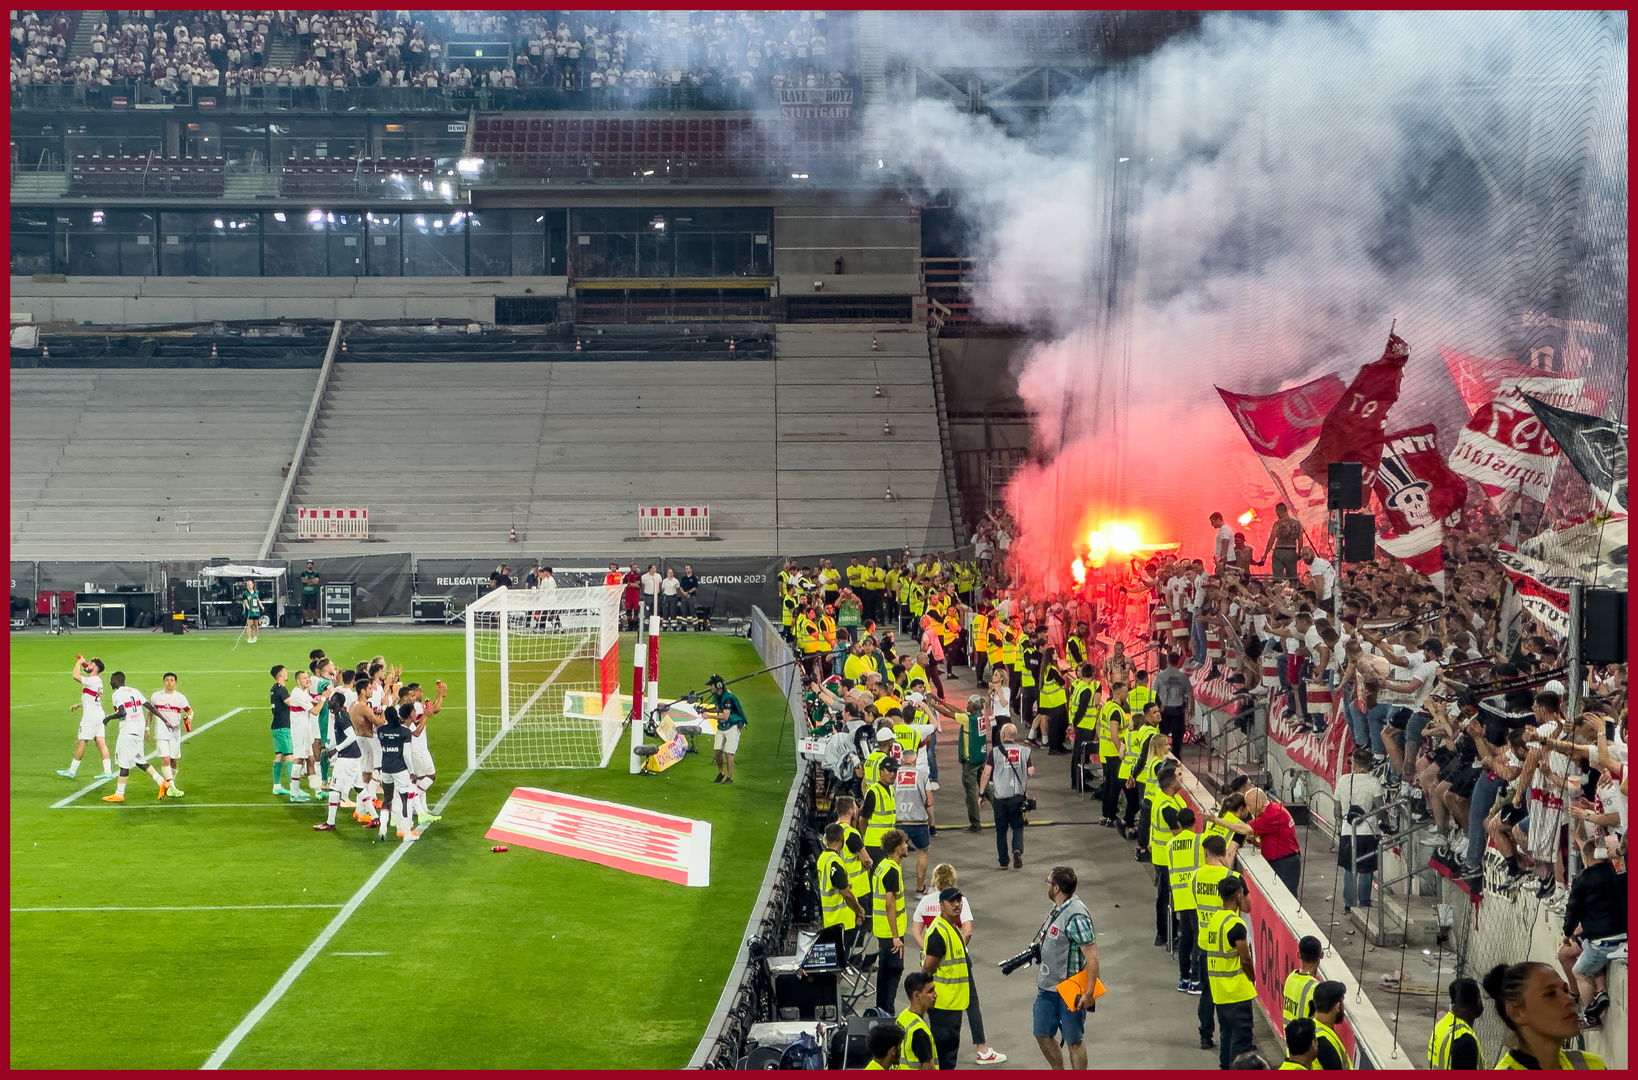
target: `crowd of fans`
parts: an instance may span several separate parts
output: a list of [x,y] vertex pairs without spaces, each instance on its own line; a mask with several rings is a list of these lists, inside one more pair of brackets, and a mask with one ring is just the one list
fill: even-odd
[[[1201,560],[1161,554],[1067,592],[1045,596],[1017,574],[1006,558],[1017,525],[993,514],[976,530],[966,562],[944,554],[787,567],[780,577],[786,633],[803,661],[810,723],[826,744],[823,763],[877,860],[868,827],[891,798],[900,816],[911,809],[903,892],[925,890],[926,846],[915,838],[917,793],[873,787],[888,760],[916,762],[930,791],[938,788],[937,744],[945,717],[957,721],[969,826],[978,829],[980,799],[992,800],[1000,866],[1022,864],[1021,814],[1002,783],[977,746],[1068,756],[1068,782],[1103,797],[1103,823],[1132,840],[1157,867],[1157,943],[1198,932],[1167,920],[1171,867],[1159,853],[1181,826],[1169,799],[1184,743],[1209,737],[1194,695],[1215,683],[1259,733],[1269,726],[1263,708],[1274,702],[1284,739],[1346,725],[1354,747],[1321,811],[1336,816],[1341,907],[1370,909],[1380,845],[1423,860],[1476,896],[1487,886],[1508,899],[1529,895],[1562,924],[1561,968],[1578,1003],[1579,1029],[1599,1028],[1609,1008],[1608,963],[1626,957],[1626,665],[1586,668],[1577,712],[1569,714],[1565,658],[1549,629],[1526,612],[1503,609],[1507,578],[1492,554],[1499,522],[1486,518],[1446,541],[1446,590],[1387,557],[1338,568],[1309,548],[1299,528],[1276,528],[1261,553],[1214,515],[1213,552]],[[1288,810],[1243,775],[1230,784],[1205,834],[1256,845],[1294,894],[1300,892],[1303,859]],[[947,701],[943,683],[958,665],[972,666],[979,687],[965,705]],[[1200,990],[1199,959],[1180,955],[1180,991]],[[1213,1031],[1203,1007],[1202,1044]]]
[[[829,43],[827,14],[823,11],[529,12],[453,12],[430,24],[405,11],[120,12],[117,26],[103,21],[106,12],[83,12],[81,19],[96,19],[87,56],[68,57],[71,26],[66,13],[11,12],[12,87],[70,84],[97,87],[154,86],[171,95],[189,88],[220,90],[231,97],[258,88],[347,88],[352,87],[618,89],[637,90],[661,87],[818,88],[846,85],[846,77]],[[507,40],[515,50],[512,58],[450,58],[447,43],[452,35]],[[297,54],[293,63],[269,63],[269,45],[282,38]]]

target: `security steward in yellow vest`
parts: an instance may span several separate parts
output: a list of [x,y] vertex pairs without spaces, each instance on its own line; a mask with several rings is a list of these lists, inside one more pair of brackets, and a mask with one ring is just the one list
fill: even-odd
[[1020,730],[1028,731],[1033,729],[1033,721],[1038,705],[1038,674],[1042,669],[1043,654],[1040,636],[1022,636],[1017,667],[1019,674],[1019,688],[1014,694],[1014,711],[1020,718],[1023,726]]
[[1470,977],[1453,980],[1449,988],[1450,1010],[1436,1024],[1428,1044],[1428,1067],[1437,1070],[1484,1070],[1486,1065],[1481,1043],[1471,1025],[1482,1015],[1484,1008],[1478,982]]
[[855,944],[864,911],[852,888],[840,853],[845,839],[844,827],[833,821],[824,831],[825,849],[820,855],[816,866],[822,910],[822,938],[837,942],[845,956]]
[[1286,1022],[1284,1026],[1285,1040],[1288,1055],[1286,1060],[1277,1068],[1281,1070],[1295,1070],[1310,1071],[1319,1069],[1316,1058],[1317,1044],[1314,1021],[1309,1017]]
[[1250,1050],[1253,1042],[1253,1012],[1256,996],[1255,973],[1248,925],[1242,916],[1249,899],[1241,882],[1233,877],[1221,882],[1218,887],[1223,907],[1212,914],[1203,927],[1200,939],[1205,954],[1206,970],[1221,1036],[1219,1044],[1220,1067],[1227,1070],[1235,1057]]
[[876,1006],[892,1015],[898,986],[904,970],[904,941],[908,925],[906,893],[902,862],[908,847],[908,837],[901,831],[893,828],[884,835],[882,845],[884,857],[876,866],[871,876],[871,930],[879,945]]
[[[892,757],[893,739],[890,732],[878,733],[879,752],[882,756],[873,775],[867,766],[865,781],[867,785],[861,807],[861,819],[865,824],[863,836],[865,848],[874,862],[885,856],[881,847],[885,834],[896,826],[896,803],[893,791],[883,783],[883,771],[890,777],[894,766]],[[887,734],[886,741],[880,737]]]
[[1334,1028],[1342,1022],[1346,987],[1341,981],[1323,981],[1316,986],[1313,996],[1314,1019],[1316,1024],[1317,1062],[1323,1070],[1343,1070],[1353,1068],[1347,1052]]
[[1298,1018],[1311,1018],[1313,1014],[1313,994],[1320,981],[1317,975],[1318,966],[1323,955],[1323,945],[1317,937],[1305,936],[1298,941],[1299,966],[1287,976],[1283,988],[1282,1020],[1287,1023]]
[[[1146,710],[1141,719],[1135,719],[1126,734],[1122,760],[1118,770],[1126,800],[1120,826],[1122,838],[1138,839],[1137,816],[1142,794],[1136,774],[1148,763],[1145,755],[1152,737],[1158,733],[1158,707]],[[1121,687],[1112,681],[1110,690],[1112,698],[1120,693]]]
[[990,620],[983,611],[975,611],[968,628],[969,638],[969,660],[973,667],[976,681],[981,689],[985,684],[986,668],[989,662],[989,653],[990,647],[989,632]]
[[784,636],[787,641],[794,641],[794,624],[798,603],[797,597],[792,594],[786,594],[782,599],[782,627]]
[[883,602],[887,589],[887,574],[872,558],[865,568],[862,577],[863,591],[859,593],[863,602],[865,618],[872,623],[880,622],[883,617]]
[[897,1069],[934,1070],[939,1066],[933,1032],[928,1019],[937,1002],[937,985],[933,976],[920,972],[914,972],[904,982],[910,1006],[897,1015],[897,1026],[902,1033]]
[[1048,756],[1059,756],[1068,753],[1064,748],[1068,732],[1068,701],[1067,680],[1063,671],[1057,666],[1055,652],[1050,648],[1042,649],[1039,670],[1038,705],[1046,720]]
[[1168,858],[1168,878],[1174,922],[1174,935],[1180,975],[1178,990],[1187,993],[1199,993],[1199,988],[1194,986],[1194,962],[1198,932],[1193,885],[1193,875],[1202,862],[1202,834],[1195,831],[1196,815],[1192,808],[1185,806],[1176,813],[1176,827],[1169,845]]
[[955,1069],[957,1060],[962,1017],[970,1002],[970,974],[964,940],[959,929],[962,895],[958,888],[951,886],[939,892],[940,913],[925,934],[925,954],[921,971],[934,977],[936,988],[936,1001],[928,1017],[941,1069]]
[[1130,711],[1135,715],[1141,715],[1149,701],[1154,700],[1154,692],[1147,684],[1148,674],[1146,670],[1138,670],[1133,675],[1134,684],[1127,693],[1127,703]]
[[1188,807],[1181,794],[1182,782],[1175,768],[1169,765],[1157,773],[1155,793],[1150,799],[1149,814],[1148,852],[1156,886],[1156,945],[1165,946],[1172,927],[1170,910],[1171,892],[1170,877],[1171,843],[1178,827],[1178,814]]
[[1096,748],[1099,714],[1099,685],[1094,676],[1095,670],[1092,665],[1083,663],[1079,667],[1068,693],[1067,715],[1073,742],[1071,768],[1071,785],[1073,790],[1087,794],[1091,789],[1093,752]]
[[1234,851],[1223,837],[1202,834],[1200,863],[1193,875],[1193,890],[1196,908],[1197,936],[1191,994],[1196,986],[1202,992],[1198,1010],[1200,1049],[1214,1048],[1215,1013],[1206,966],[1204,931],[1212,915],[1221,909],[1222,903],[1219,887],[1226,878],[1236,877],[1231,868]]
[[862,905],[868,902],[871,885],[871,872],[875,861],[864,848],[862,835],[855,826],[857,819],[857,805],[850,796],[837,796],[834,802],[837,815],[836,821],[844,827],[844,844],[839,854],[849,878],[850,886]]
[[1098,754],[1102,762],[1102,814],[1099,825],[1114,828],[1118,823],[1118,802],[1122,787],[1120,770],[1126,734],[1131,725],[1130,717],[1115,687],[1111,685],[1108,698],[1100,709],[1097,724]]

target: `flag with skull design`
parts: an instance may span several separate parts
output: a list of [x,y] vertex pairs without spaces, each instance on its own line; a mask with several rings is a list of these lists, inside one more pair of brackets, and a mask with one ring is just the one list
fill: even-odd
[[1443,589],[1443,535],[1445,526],[1458,524],[1467,496],[1467,481],[1452,471],[1438,450],[1435,425],[1430,424],[1389,434],[1382,442],[1380,463],[1369,480],[1383,513],[1379,518],[1379,547],[1429,578],[1438,588]]

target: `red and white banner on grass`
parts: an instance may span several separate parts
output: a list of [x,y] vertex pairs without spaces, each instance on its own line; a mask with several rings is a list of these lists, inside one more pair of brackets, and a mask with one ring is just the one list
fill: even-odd
[[1243,395],[1217,388],[1221,397],[1269,474],[1292,513],[1308,531],[1311,542],[1326,542],[1326,483],[1317,483],[1300,469],[1301,462],[1316,445],[1324,419],[1344,393],[1345,386],[1339,375],[1329,374],[1299,386],[1267,395]]
[[1457,473],[1477,480],[1498,510],[1506,510],[1518,493],[1543,502],[1547,499],[1560,450],[1522,395],[1527,393],[1559,408],[1574,410],[1582,405],[1584,379],[1575,376],[1540,370],[1509,359],[1483,359],[1442,347],[1440,351],[1471,416],[1450,456],[1450,467]]
[[683,885],[703,887],[709,885],[711,823],[677,817],[608,802],[532,788],[517,788],[511,793],[486,837],[492,840],[553,853]]

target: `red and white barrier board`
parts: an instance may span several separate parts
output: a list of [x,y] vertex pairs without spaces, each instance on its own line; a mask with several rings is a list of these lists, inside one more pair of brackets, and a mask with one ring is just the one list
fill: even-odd
[[710,517],[709,506],[704,504],[674,505],[639,505],[639,526],[638,533],[639,537],[710,536]]
[[297,540],[333,539],[350,539],[367,540],[369,536],[369,512],[367,508],[316,508],[298,507]]
[[709,885],[711,823],[677,817],[613,803],[532,788],[517,788],[511,793],[486,837],[492,840],[553,853],[683,885],[703,887]]

